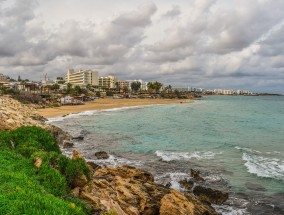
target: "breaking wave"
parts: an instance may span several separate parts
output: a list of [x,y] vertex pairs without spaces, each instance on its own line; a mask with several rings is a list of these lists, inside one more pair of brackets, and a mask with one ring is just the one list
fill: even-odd
[[251,155],[247,153],[243,153],[242,160],[246,161],[244,165],[246,166],[249,173],[255,174],[260,177],[272,178],[280,180],[284,180],[284,161],[276,158],[269,158],[261,156],[255,155]]
[[165,161],[182,160],[188,160],[195,159],[199,160],[206,159],[212,159],[214,158],[216,154],[220,154],[223,152],[218,153],[214,153],[210,151],[206,152],[199,151],[191,152],[171,152],[161,151],[157,151],[155,152],[156,156],[163,158],[161,159]]

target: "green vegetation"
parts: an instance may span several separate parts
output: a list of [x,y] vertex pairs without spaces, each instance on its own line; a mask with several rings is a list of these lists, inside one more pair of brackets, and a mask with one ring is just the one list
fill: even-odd
[[[0,131],[0,214],[88,214],[90,211],[88,207],[78,199],[71,197],[71,190],[69,186],[74,178],[83,175],[90,179],[90,172],[84,160],[80,158],[72,160],[61,154],[59,147],[51,134],[43,129],[36,127],[22,127],[12,131]],[[35,158],[42,158],[42,163],[38,169],[34,165]]]
[[141,82],[137,82],[139,81],[135,82],[132,82],[131,85],[131,90],[136,93],[140,88],[141,86]]

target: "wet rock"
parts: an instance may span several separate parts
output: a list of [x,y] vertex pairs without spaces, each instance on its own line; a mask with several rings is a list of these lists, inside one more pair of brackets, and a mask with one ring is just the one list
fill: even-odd
[[246,188],[250,189],[248,190],[259,191],[266,191],[266,188],[258,184],[253,183],[249,182],[246,182],[245,184]]
[[71,135],[67,132],[63,130],[62,129],[55,126],[51,125],[49,129],[48,129],[52,134],[56,140],[58,144],[62,145],[64,141],[69,140],[71,139]]
[[66,148],[70,148],[74,146],[74,143],[70,141],[66,140],[64,140],[63,143],[63,147]]
[[72,137],[73,140],[77,140],[81,141],[84,140],[84,136],[82,135],[78,135],[80,136]]
[[218,205],[222,204],[227,200],[229,196],[228,193],[224,193],[218,190],[213,189],[201,186],[195,186],[193,190],[194,195],[196,196],[202,201],[208,202],[212,204],[218,204]]
[[165,187],[170,188],[172,186],[171,182],[168,182],[165,186]]
[[96,152],[95,155],[97,158],[98,159],[108,159],[109,157],[109,155],[104,151],[98,151],[100,152]]
[[95,172],[97,170],[102,168],[100,165],[96,164],[93,162],[87,162],[88,166],[90,167],[93,172]]
[[184,188],[188,190],[191,190],[192,189],[194,185],[194,181],[186,179],[179,181],[179,185],[180,184],[182,188]]
[[192,169],[191,170],[191,177],[192,177],[197,181],[205,181],[205,179],[204,178],[200,176],[200,171]]

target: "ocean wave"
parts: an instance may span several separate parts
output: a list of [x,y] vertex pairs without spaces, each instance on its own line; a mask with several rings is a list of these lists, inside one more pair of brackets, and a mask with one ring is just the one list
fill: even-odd
[[116,157],[113,155],[109,155],[109,158],[107,159],[101,159],[103,160],[95,159],[85,159],[88,161],[93,162],[97,164],[102,165],[113,167],[119,166],[122,165],[127,165],[139,167],[143,165],[142,161],[131,161],[127,159],[118,157]]
[[284,180],[284,161],[276,158],[269,158],[261,156],[253,155],[251,155],[247,153],[243,153],[242,160],[246,161],[244,165],[246,166],[249,173],[255,174],[260,177],[272,178],[280,180]]
[[281,152],[275,151],[270,151],[272,152],[267,151],[263,152],[249,148],[245,147],[242,147],[236,146],[235,149],[239,149],[238,150],[247,152],[255,154],[269,154],[267,155],[281,154]]
[[163,158],[161,159],[165,161],[182,160],[188,160],[195,159],[199,160],[206,159],[212,159],[214,158],[216,154],[220,154],[223,152],[218,153],[214,153],[210,151],[205,152],[199,151],[191,152],[172,152],[160,151],[156,151],[155,153],[157,156]]
[[242,151],[244,151],[258,154],[261,154],[261,152],[256,150],[250,149],[252,148],[242,147],[237,146],[234,148]]
[[165,185],[169,182],[170,182],[171,186],[171,188],[182,192],[182,191],[186,191],[182,188],[181,187],[179,181],[180,181],[187,178],[191,178],[187,173],[177,172],[170,172],[157,176],[155,176],[155,181],[158,183]]

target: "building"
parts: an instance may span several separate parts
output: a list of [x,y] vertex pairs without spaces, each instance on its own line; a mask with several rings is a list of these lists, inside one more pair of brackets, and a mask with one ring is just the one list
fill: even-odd
[[5,82],[7,82],[10,78],[8,76],[4,75],[1,73],[0,74],[0,81]]
[[84,87],[89,84],[93,86],[99,86],[98,73],[97,71],[87,70],[80,70],[77,72],[73,70],[75,69],[69,69],[65,78],[65,80],[66,82],[76,86],[82,86]]
[[121,80],[119,81],[118,82],[118,87],[121,89],[126,89],[124,88],[130,89],[130,85],[129,81]]
[[102,87],[110,89],[111,88],[116,88],[116,84],[117,80],[116,76],[110,75],[106,77],[100,77],[99,80],[99,87]]

